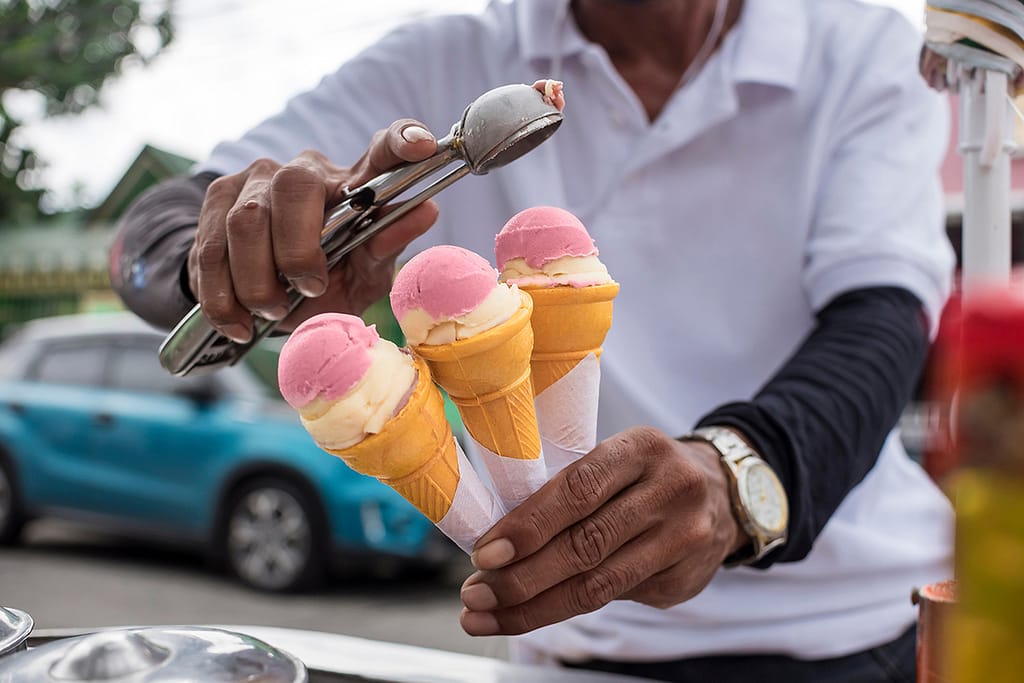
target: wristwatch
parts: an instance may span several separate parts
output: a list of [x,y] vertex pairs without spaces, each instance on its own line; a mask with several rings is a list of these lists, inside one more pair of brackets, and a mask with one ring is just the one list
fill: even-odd
[[720,427],[701,427],[679,438],[685,441],[703,441],[712,445],[718,452],[729,482],[732,507],[741,526],[751,539],[751,544],[726,558],[724,564],[728,567],[754,563],[785,542],[788,523],[788,503],[785,491],[778,477],[770,466],[742,439],[733,431]]

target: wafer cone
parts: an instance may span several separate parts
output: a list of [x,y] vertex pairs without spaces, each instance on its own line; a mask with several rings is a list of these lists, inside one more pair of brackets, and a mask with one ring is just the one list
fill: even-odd
[[468,431],[478,443],[499,456],[525,460],[534,460],[540,458],[541,450],[530,378],[530,357],[533,345],[533,336],[530,324],[532,301],[526,294],[520,293],[522,302],[518,311],[507,321],[478,335],[448,344],[414,346],[413,351],[427,361],[435,381],[444,388],[457,407]]
[[416,359],[417,381],[406,403],[379,433],[370,435],[355,445],[344,449],[323,449],[339,457],[354,470],[375,477],[395,490],[414,505],[435,524],[444,518],[452,504],[460,479],[456,445],[450,426],[445,417],[443,397],[431,380],[429,369],[421,359]]
[[619,290],[619,284],[615,282],[584,287],[561,286],[545,288],[523,287],[533,301],[534,309],[531,320],[534,342],[531,364],[534,395],[539,394],[570,371],[589,354],[600,357],[604,340],[611,325],[613,301]]

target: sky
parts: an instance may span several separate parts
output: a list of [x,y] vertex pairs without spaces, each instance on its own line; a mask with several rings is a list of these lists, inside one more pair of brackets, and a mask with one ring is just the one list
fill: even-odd
[[[174,42],[147,67],[130,69],[105,87],[100,106],[79,115],[37,120],[19,131],[47,163],[42,178],[50,190],[50,208],[67,208],[79,202],[87,206],[101,202],[146,143],[195,159],[204,158],[218,140],[236,137],[257,122],[279,110],[289,96],[312,87],[326,73],[401,22],[427,13],[476,12],[486,6],[486,0],[378,0],[373,2],[310,0],[175,0],[176,34]],[[897,7],[920,26],[925,0],[868,0]],[[21,115],[31,122],[36,116],[29,99],[5,98],[5,105],[22,108]]]

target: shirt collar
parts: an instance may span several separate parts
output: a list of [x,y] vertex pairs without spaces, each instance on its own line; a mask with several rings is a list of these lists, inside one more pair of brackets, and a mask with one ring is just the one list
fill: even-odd
[[588,43],[576,28],[574,20],[570,15],[570,0],[522,0],[516,3],[516,20],[522,53],[525,60],[542,59],[558,59],[582,51]]
[[732,68],[733,78],[736,83],[761,83],[795,90],[799,84],[805,52],[809,37],[809,26],[804,3],[800,0],[745,0],[743,11],[737,26],[737,43]]
[[[808,21],[803,2],[796,0],[745,0],[742,15],[734,30],[738,32],[733,75],[735,82],[755,82],[795,89],[799,82],[803,56],[808,40]],[[516,3],[516,18],[522,53],[526,60],[546,58],[551,59],[565,57],[581,51],[588,43],[576,28],[570,13],[570,0],[525,0]]]

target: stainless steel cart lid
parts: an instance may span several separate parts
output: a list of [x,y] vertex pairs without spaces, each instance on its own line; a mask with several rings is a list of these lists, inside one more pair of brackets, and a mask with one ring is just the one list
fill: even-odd
[[24,644],[33,628],[34,622],[28,613],[12,608],[0,607],[0,657],[10,654],[24,648]]
[[236,683],[255,681],[262,683],[304,683],[308,680],[306,667],[300,660],[253,637],[220,629],[193,627],[156,627],[109,630],[51,642],[0,660],[0,679],[14,683],[78,683],[108,681],[120,683],[168,683],[173,682]]

